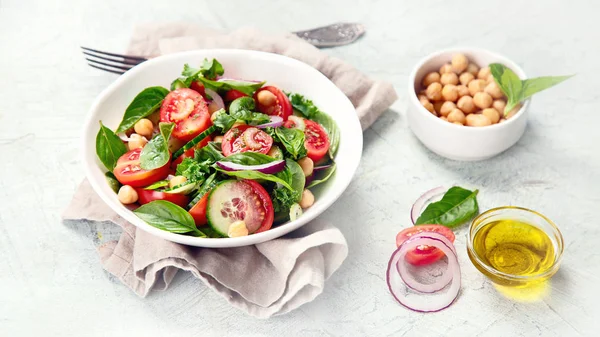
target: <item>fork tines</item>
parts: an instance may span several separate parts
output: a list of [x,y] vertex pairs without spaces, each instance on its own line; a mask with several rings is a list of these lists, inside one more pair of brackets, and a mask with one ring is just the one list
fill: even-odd
[[86,56],[85,58],[90,66],[102,70],[118,74],[122,74],[136,65],[148,60],[146,58],[105,52],[84,47],[81,47]]

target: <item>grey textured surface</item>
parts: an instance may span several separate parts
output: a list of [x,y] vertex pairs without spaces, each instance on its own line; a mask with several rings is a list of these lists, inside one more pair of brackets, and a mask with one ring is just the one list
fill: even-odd
[[[452,336],[557,336],[594,335],[599,327],[600,238],[597,217],[600,182],[598,88],[600,28],[597,19],[600,3],[596,1],[378,1],[191,1],[28,1],[6,0],[0,2],[0,153],[4,161],[0,168],[0,335],[9,336],[229,335],[234,336],[284,335],[323,336],[447,335]],[[110,226],[91,227],[85,223],[64,226],[59,217],[84,173],[79,161],[79,130],[92,99],[116,77],[87,67],[77,46],[85,45],[108,50],[123,51],[134,23],[154,21],[193,21],[225,31],[250,24],[270,32],[305,29],[338,21],[360,21],[369,31],[357,44],[324,51],[347,60],[370,75],[393,82],[402,98],[365,135],[364,156],[355,180],[337,203],[323,215],[341,227],[351,248],[348,260],[329,281],[323,294],[313,302],[288,315],[260,321],[243,315],[186,273],[180,273],[172,289],[141,299],[109,277],[100,266],[94,246],[116,235]],[[503,297],[469,262],[465,250],[465,228],[457,232],[457,245],[464,284],[459,299],[451,308],[436,314],[415,314],[394,303],[384,283],[385,266],[394,246],[394,234],[407,225],[410,205],[421,192],[437,185],[454,183],[479,188],[482,209],[509,204],[538,209],[556,222],[565,234],[566,248],[563,264],[543,301],[522,304]],[[519,63],[530,76],[572,73],[579,74],[559,87],[534,97],[528,130],[518,145],[496,158],[478,163],[462,163],[445,160],[427,151],[408,130],[404,116],[407,75],[419,58],[434,50],[459,45],[471,45],[499,51]]]

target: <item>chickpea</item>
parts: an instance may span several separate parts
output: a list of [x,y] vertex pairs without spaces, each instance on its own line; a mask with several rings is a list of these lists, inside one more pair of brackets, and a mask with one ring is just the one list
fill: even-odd
[[464,124],[459,122],[453,122],[453,124],[460,125],[460,126],[464,126]]
[[493,108],[487,108],[482,110],[481,114],[487,116],[493,124],[495,124],[499,122],[500,118],[500,116],[497,110]]
[[463,112],[459,109],[453,109],[448,115],[447,117],[448,121],[452,123],[457,122],[461,124],[461,125],[465,123],[465,116]]
[[470,93],[466,85],[458,85],[457,88],[459,98],[468,95],[470,95]]
[[473,98],[474,105],[481,109],[484,109],[489,108],[492,104],[493,100],[491,96],[488,93],[484,92],[477,92]]
[[512,118],[520,109],[521,107],[521,105],[519,104],[516,106],[505,115],[505,118],[508,119]]
[[419,100],[420,101],[424,101],[422,100],[428,101],[428,99],[426,95],[422,94],[418,94],[417,96]]
[[134,126],[134,131],[139,135],[149,138],[151,137],[154,129],[154,125],[153,124],[149,119],[143,118],[136,122]]
[[121,203],[126,205],[134,203],[138,201],[138,194],[134,188],[132,186],[128,185],[124,185],[119,189],[118,194],[118,199]]
[[236,221],[231,224],[230,225],[228,229],[228,236],[232,238],[235,237],[248,236],[249,232],[244,221],[240,220]]
[[474,79],[474,77],[471,73],[467,72],[463,72],[459,77],[459,82],[464,85],[466,85]]
[[474,63],[469,63],[465,72],[471,73],[474,77],[477,77],[479,71],[479,67]]
[[256,96],[258,103],[264,106],[272,106],[277,100],[276,96],[271,92],[268,90],[262,90],[258,92]]
[[430,112],[435,115],[437,115],[437,114],[432,103],[428,101],[422,101],[421,104]]
[[313,172],[314,167],[314,163],[311,158],[307,157],[305,157],[300,159],[296,162],[300,165],[305,176],[305,177],[310,176]]
[[175,176],[169,180],[169,187],[171,188],[184,184],[187,180],[188,179],[184,176]]
[[441,93],[442,89],[442,85],[440,83],[434,82],[427,87],[426,92],[427,97],[431,100],[435,101],[440,100],[442,99],[442,95]]
[[467,69],[469,62],[467,58],[464,54],[458,53],[460,54],[455,54],[452,58],[451,63],[453,70],[456,73],[461,73]]
[[469,114],[475,111],[475,106],[473,102],[473,98],[470,96],[463,96],[458,100],[457,105],[456,103],[458,109],[462,110],[465,114]]
[[446,73],[452,73],[453,71],[452,65],[450,64],[445,64],[441,66],[439,73],[442,75]]
[[442,92],[442,97],[447,101],[455,102],[458,98],[458,90],[456,86],[452,84],[448,84],[443,87]]
[[499,113],[503,114],[506,104],[506,102],[505,101],[500,99],[501,100],[494,100],[492,104],[492,107],[498,111]]
[[456,85],[458,84],[458,75],[453,72],[449,73],[445,73],[441,75],[440,83],[443,85],[451,84]]
[[127,144],[130,151],[135,149],[142,148],[148,143],[147,139],[139,134],[134,133],[129,136],[129,140]]
[[492,80],[492,81],[488,83],[484,90],[487,93],[495,99],[498,99],[503,97],[503,93],[495,81]]
[[213,142],[222,143],[224,137],[219,135],[220,136],[216,136],[213,138]]
[[300,200],[299,204],[301,207],[301,208],[305,209],[313,205],[315,200],[314,197],[314,196],[310,190],[306,189],[304,189],[301,200]]
[[439,115],[441,108],[444,103],[444,101],[436,101],[438,102],[434,102],[433,105],[435,111],[437,115]]
[[428,74],[423,78],[422,83],[423,87],[427,87],[432,83],[441,81],[440,80],[440,74],[437,72],[432,72]]
[[476,80],[472,80],[468,85],[469,92],[471,96],[475,96],[475,94],[479,92],[483,92],[486,86],[486,84],[484,80],[478,80],[480,79]]
[[492,124],[490,119],[486,116],[481,114],[470,114],[466,116],[466,124],[467,126],[478,127],[487,126]]
[[484,67],[480,69],[477,75],[477,77],[478,79],[487,80],[490,75],[491,75],[491,71],[489,67]]
[[450,101],[445,101],[447,102],[444,102],[439,112],[439,114],[445,117],[453,110],[456,109],[456,105],[455,103]]

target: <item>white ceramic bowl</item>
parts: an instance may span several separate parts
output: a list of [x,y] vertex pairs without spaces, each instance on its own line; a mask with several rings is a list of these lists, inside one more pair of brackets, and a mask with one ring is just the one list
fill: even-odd
[[[358,166],[362,150],[362,130],[354,108],[348,99],[336,86],[317,70],[297,60],[275,54],[253,51],[220,49],[222,50],[201,50],[168,55],[155,58],[141,64],[120,77],[100,94],[93,103],[83,130],[83,161],[87,177],[94,189],[105,203],[121,216],[141,229],[157,236],[171,241],[194,246],[209,247],[232,247],[250,245],[270,240],[279,237],[300,227],[316,217],[332,205],[348,186]],[[340,128],[341,139],[338,152],[336,156],[337,172],[327,183],[315,189],[316,202],[297,219],[262,233],[236,238],[199,238],[166,232],[151,226],[140,219],[118,201],[117,196],[106,183],[104,175],[105,169],[97,158],[95,151],[95,140],[99,127],[99,120],[114,130],[119,123],[127,106],[140,91],[147,87],[160,85],[168,88],[172,80],[179,76],[185,63],[196,65],[200,64],[204,58],[215,58],[222,63],[226,71],[225,76],[238,78],[263,80],[284,90],[303,94],[334,119]]]
[[428,72],[437,71],[444,64],[450,61],[453,55],[457,53],[464,53],[470,61],[481,67],[494,63],[501,63],[511,69],[522,79],[526,78],[524,71],[512,61],[500,55],[483,49],[469,48],[454,48],[437,52],[425,57],[415,66],[409,78],[408,88],[409,100],[407,115],[409,126],[418,139],[428,148],[439,155],[453,160],[468,161],[484,160],[499,154],[512,146],[520,139],[524,132],[527,120],[527,112],[530,103],[528,99],[514,116],[505,122],[484,127],[469,127],[457,125],[444,121],[433,115],[420,104],[416,92],[420,89],[422,79]]

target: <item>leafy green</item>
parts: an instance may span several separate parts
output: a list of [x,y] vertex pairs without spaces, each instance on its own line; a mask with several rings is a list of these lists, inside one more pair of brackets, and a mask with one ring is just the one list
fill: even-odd
[[111,189],[116,193],[118,193],[119,189],[120,189],[121,185],[112,172],[108,171],[105,173],[105,177],[108,184]]
[[282,185],[288,189],[293,190],[293,189],[288,182],[280,177],[281,172],[276,175],[262,173],[257,171],[228,171],[218,168],[216,170],[226,175],[227,175],[243,179],[264,180],[273,182],[278,183]]
[[222,133],[226,133],[233,125],[236,121],[236,119],[229,115],[224,109],[221,109],[216,112],[215,111],[216,116],[215,120],[213,122],[214,126],[218,127]]
[[180,175],[186,177],[188,182],[196,182],[203,181],[206,174],[210,173],[210,167],[202,164],[192,158],[185,158],[176,168],[176,175]]
[[189,64],[185,64],[182,72],[180,77],[174,80],[171,84],[171,90],[174,90],[185,87],[186,88],[190,87],[191,83],[197,80],[201,77],[213,80],[224,73],[223,66],[215,59],[209,60],[205,58],[201,67],[199,68],[192,68]]
[[312,173],[315,175],[313,180],[308,184],[307,188],[311,188],[327,181],[333,174],[336,170],[336,164],[337,163],[333,162],[330,167],[325,169],[321,170],[318,172]]
[[201,72],[202,74],[205,78],[213,80],[220,76],[224,74],[224,69],[222,65],[215,59],[209,60],[205,58],[203,62],[203,64],[201,68]]
[[236,90],[250,96],[257,90],[263,86],[265,82],[252,82],[237,80],[231,80],[229,79],[216,81],[208,79],[203,77],[199,77],[198,80],[203,83],[204,86],[214,91],[222,90],[225,91],[232,90]]
[[[286,167],[289,171],[291,175],[291,181],[290,185],[291,185],[293,189],[301,194],[304,190],[306,180],[301,166],[295,161],[290,159],[286,159]],[[299,197],[297,201],[301,201]]]
[[289,155],[294,159],[299,159],[307,155],[307,151],[304,144],[305,140],[305,136],[304,132],[298,129],[287,128],[283,127],[279,127],[275,129],[275,133],[278,139],[282,144]]
[[134,126],[137,121],[150,115],[160,107],[164,99],[169,92],[166,88],[158,86],[150,87],[145,89],[136,96],[126,109],[124,116],[115,133],[123,132]]
[[163,123],[162,121],[159,125],[160,133],[157,135],[146,144],[142,150],[140,156],[140,165],[142,169],[149,170],[155,169],[163,166],[169,162],[170,156],[168,141],[175,126],[175,123]]
[[281,179],[287,180],[292,188],[292,190],[279,186],[275,187],[271,193],[271,196],[275,212],[288,212],[288,211],[292,205],[299,202],[301,198],[305,183],[305,177],[302,168],[298,163],[290,159],[286,159],[286,169],[282,175]]
[[339,146],[340,138],[340,132],[339,128],[335,122],[330,116],[318,109],[312,101],[299,94],[291,93],[288,96],[294,109],[299,112],[305,117],[318,123],[324,128],[328,135],[330,144],[329,153],[330,157],[333,158]]
[[456,186],[449,189],[444,195],[440,201],[429,204],[417,220],[415,225],[428,224],[440,224],[451,228],[461,224],[469,220],[479,212],[478,204],[476,198],[478,190],[472,191]]
[[105,126],[104,126],[100,120],[100,129],[96,137],[96,152],[98,157],[107,169],[109,171],[113,171],[119,158],[128,151],[123,142],[112,130]]
[[160,188],[165,187],[169,185],[169,181],[167,180],[160,180],[144,188],[146,190],[155,190]]
[[574,75],[564,76],[558,76],[554,77],[550,76],[540,77],[530,79],[522,80],[509,68],[499,63],[490,64],[490,69],[495,81],[507,98],[507,103],[504,112],[505,116],[521,102],[527,99],[536,93],[542,91],[558,84],[573,76]]
[[190,233],[195,236],[206,237],[206,235],[201,231],[197,229],[193,218],[186,210],[168,201],[162,200],[156,200],[138,207],[134,212],[137,216],[149,224],[164,231],[181,234]]
[[248,165],[260,165],[270,163],[277,160],[277,159],[261,153],[249,152],[243,152],[241,153],[237,153],[221,159],[221,161],[232,162],[237,164]]
[[269,116],[265,114],[257,112],[252,112],[255,108],[255,102],[253,98],[249,97],[241,97],[231,102],[229,109],[229,113],[232,118],[243,121],[250,125],[257,125],[270,122]]
[[170,87],[171,91],[173,91],[182,88],[189,88],[192,82],[193,78],[189,77],[190,78],[181,77],[176,79],[171,83]]
[[220,160],[224,158],[224,157],[221,151],[220,143],[213,142],[209,142],[207,145],[195,151],[195,160],[206,165],[211,165]]

